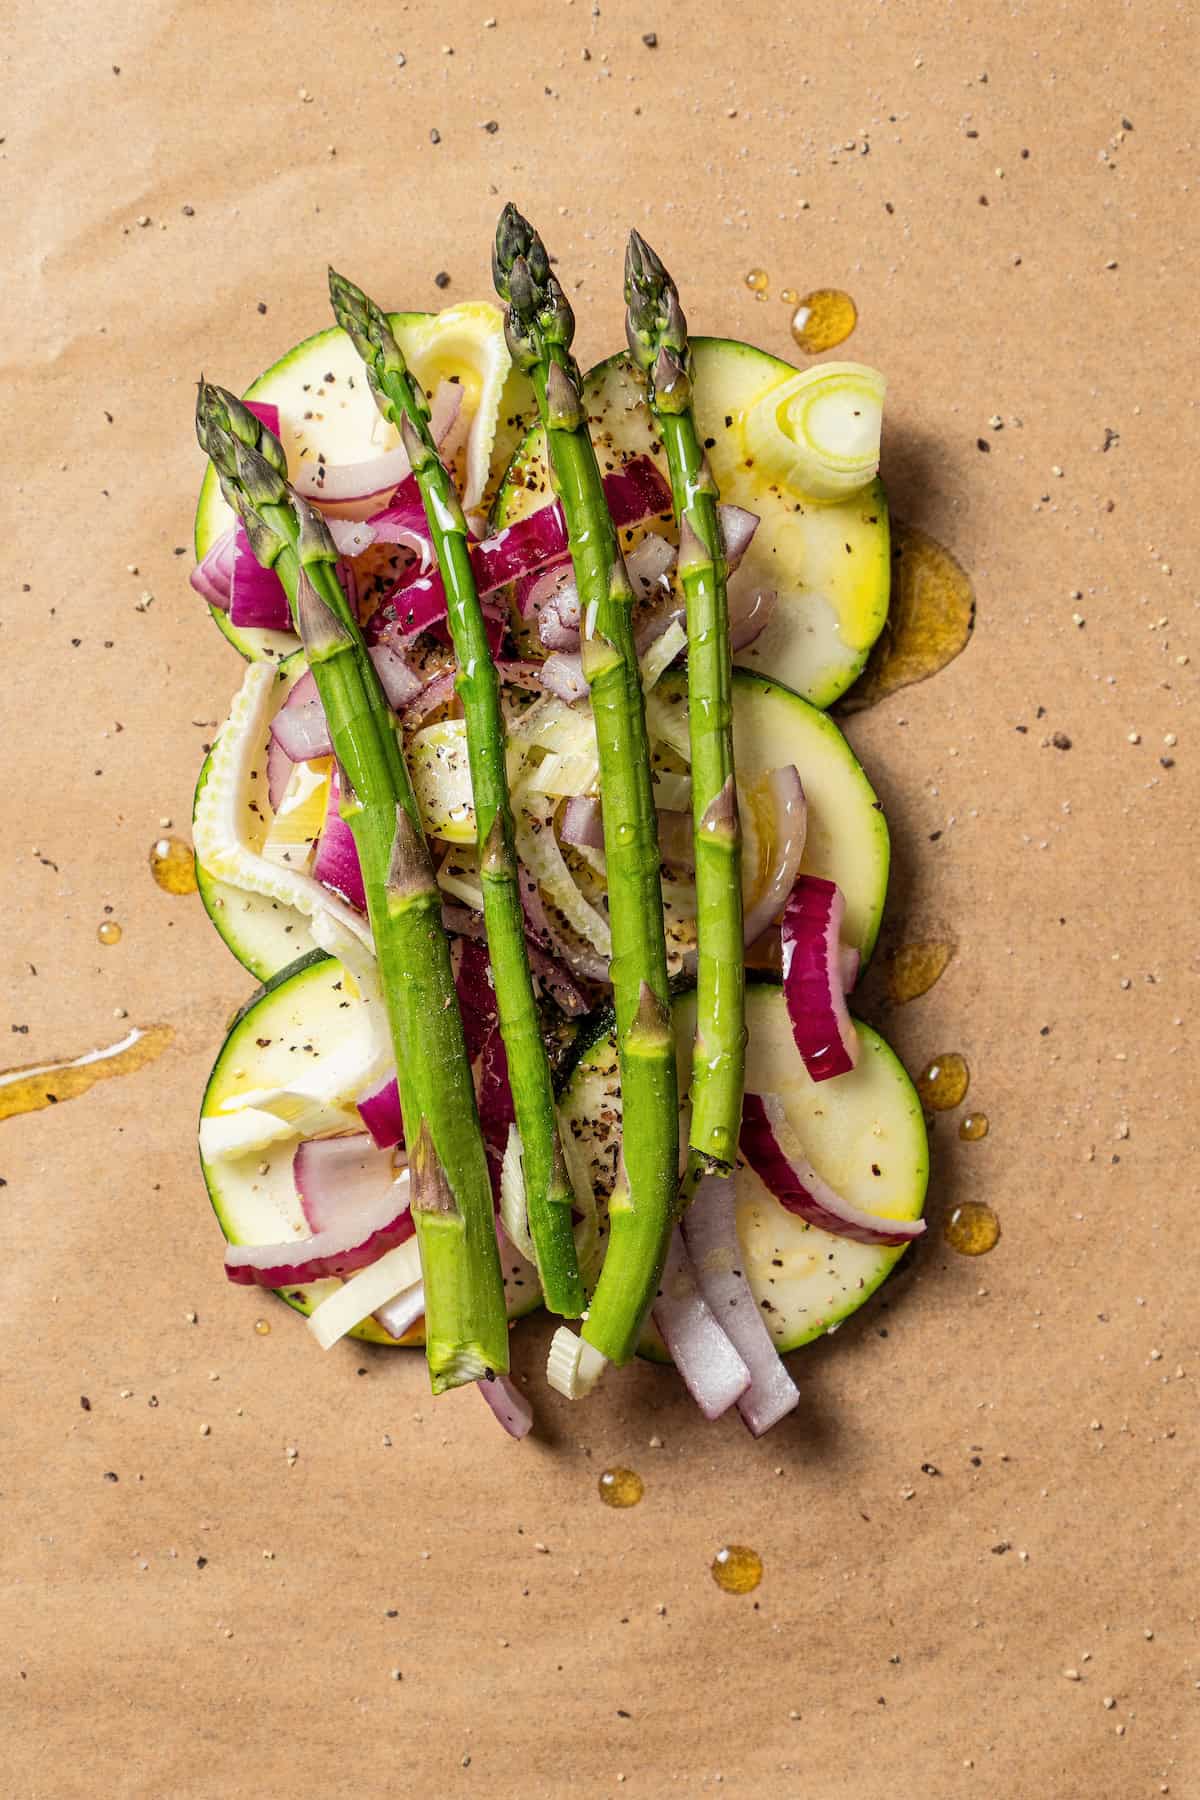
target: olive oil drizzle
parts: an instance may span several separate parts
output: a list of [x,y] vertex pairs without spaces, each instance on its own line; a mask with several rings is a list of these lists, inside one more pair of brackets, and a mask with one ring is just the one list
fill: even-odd
[[135,1027],[115,1044],[73,1058],[20,1066],[0,1073],[0,1119],[21,1115],[78,1097],[97,1083],[141,1069],[159,1057],[174,1039],[173,1027],[155,1024],[145,1028]]

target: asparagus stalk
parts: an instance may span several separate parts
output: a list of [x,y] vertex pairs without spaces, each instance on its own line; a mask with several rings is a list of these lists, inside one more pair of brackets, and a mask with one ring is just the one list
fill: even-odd
[[197,434],[218,472],[224,494],[242,519],[257,559],[279,573],[325,710],[341,773],[342,809],[358,849],[400,1078],[406,1139],[411,1148],[413,1212],[419,1238],[426,1305],[426,1351],[434,1393],[508,1369],[507,1320],[487,1164],[440,910],[440,898],[396,726],[336,572],[336,550],[323,519],[286,481],[286,462],[279,442],[233,395],[202,381],[197,406]]
[[421,494],[447,596],[450,627],[458,666],[456,686],[464,708],[489,953],[520,1141],[528,1220],[544,1295],[551,1310],[574,1318],[584,1310],[585,1297],[577,1260],[572,1221],[573,1196],[559,1140],[552,1083],[528,959],[505,756],[506,738],[498,673],[491,655],[459,498],[432,436],[425,393],[410,373],[385,313],[358,288],[331,268],[329,282],[334,314],[362,357],[379,410],[401,433]]
[[697,1025],[693,1048],[689,1155],[684,1194],[689,1196],[704,1173],[731,1174],[739,1141],[744,1079],[746,1032],[740,825],[735,787],[732,730],[732,665],[724,554],[717,509],[718,491],[698,435],[692,407],[691,351],[677,287],[653,249],[633,230],[626,254],[627,337],[633,360],[646,376],[648,400],[666,451],[680,536],[679,571],[687,608],[690,737],[698,925]]
[[540,238],[511,204],[499,220],[493,256],[493,281],[506,306],[506,334],[515,362],[532,377],[546,434],[551,475],[563,506],[584,620],[582,655],[597,732],[613,952],[611,961],[623,1106],[623,1145],[616,1184],[610,1202],[610,1237],[603,1268],[583,1330],[583,1340],[613,1362],[628,1361],[658,1288],[674,1217],[678,1174],[678,1111],[675,1054],[671,1026],[657,834],[643,698],[631,623],[632,589],[607,506],[584,411],[579,370],[571,352],[575,318]]

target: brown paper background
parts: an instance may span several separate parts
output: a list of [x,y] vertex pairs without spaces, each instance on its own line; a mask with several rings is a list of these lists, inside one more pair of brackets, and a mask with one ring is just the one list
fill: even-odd
[[[159,1020],[178,1035],[156,1067],[0,1128],[2,1390],[0,1409],[2,1790],[15,1796],[542,1795],[889,1796],[1197,1796],[1195,1118],[1188,1100],[1196,975],[1193,739],[1196,428],[1193,377],[1195,20],[1171,5],[870,5],[791,10],[753,0],[710,14],[663,0],[393,7],[118,1],[10,10],[3,43],[5,894],[0,942],[13,1063],[82,1051]],[[693,326],[791,350],[780,286],[846,285],[862,315],[845,353],[884,366],[890,385],[885,471],[896,510],[950,543],[977,580],[980,624],[961,660],[848,727],[886,801],[897,853],[884,945],[946,927],[960,948],[940,986],[900,1012],[870,1005],[910,1065],[961,1048],[992,1135],[971,1145],[937,1121],[930,1240],[852,1325],[794,1359],[803,1405],[760,1445],[732,1417],[706,1428],[669,1374],[638,1366],[576,1410],[543,1390],[544,1326],[519,1331],[514,1362],[537,1390],[539,1435],[513,1446],[469,1393],[431,1405],[418,1357],[316,1349],[296,1318],[226,1283],[193,1149],[197,1097],[229,1012],[251,986],[190,901],[160,894],[146,868],[161,817],[186,832],[196,766],[240,674],[186,584],[191,508],[201,466],[190,426],[197,372],[237,385],[326,319],[322,268],[332,259],[395,307],[486,293],[489,230],[510,194],[544,226],[577,302],[584,364],[620,341],[619,253],[629,224],[643,228],[680,276]],[[961,1197],[991,1200],[1005,1235],[987,1260],[955,1258],[937,1228]],[[753,1598],[719,1593],[707,1563],[726,1540],[756,1546],[767,1570]],[[642,1471],[646,1500],[626,1514],[599,1505],[595,1479],[613,1461]],[[758,305],[742,281],[754,264],[770,272],[772,300]],[[107,904],[125,929],[115,949],[95,940]]]

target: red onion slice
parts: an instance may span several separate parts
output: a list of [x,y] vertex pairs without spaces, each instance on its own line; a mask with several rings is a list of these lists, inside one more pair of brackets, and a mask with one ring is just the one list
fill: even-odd
[[238,1284],[278,1288],[304,1284],[329,1277],[351,1275],[412,1236],[415,1230],[409,1204],[409,1183],[406,1171],[382,1194],[346,1207],[340,1221],[304,1240],[257,1246],[227,1245],[224,1264],[228,1280]]
[[599,799],[583,796],[569,798],[560,819],[559,836],[561,841],[576,848],[603,851],[604,847],[602,809]]
[[354,557],[360,555],[374,543],[379,535],[371,522],[328,516],[326,522],[336,547],[343,557]]
[[516,586],[516,598],[518,610],[522,617],[529,618],[538,614],[546,605],[559,599],[566,589],[574,596],[566,602],[567,610],[576,614],[574,623],[578,624],[579,604],[572,563],[568,557],[539,567],[518,579]]
[[[561,505],[555,501],[470,547],[478,592],[482,597],[549,562],[562,559],[569,546]],[[604,476],[604,489],[613,521],[619,528],[640,523],[650,516],[670,510],[670,491],[650,458],[637,457],[622,470]],[[414,610],[432,623],[445,616],[445,596],[440,574],[433,570],[399,586],[373,614],[372,628],[375,635],[385,635],[391,629],[428,629],[428,624],[415,627],[402,622]]]
[[312,672],[307,670],[292,687],[284,703],[272,720],[270,730],[272,740],[278,743],[286,756],[294,763],[331,755],[333,751],[331,736]]
[[426,683],[404,711],[404,723],[410,727],[419,723],[431,713],[452,700],[455,694],[455,669],[443,671]]
[[335,892],[361,912],[366,912],[366,897],[358,854],[351,829],[340,815],[340,779],[336,770],[331,778],[326,817],[312,869],[313,877]]
[[335,1228],[357,1209],[384,1194],[390,1194],[396,1178],[390,1153],[375,1146],[367,1133],[356,1133],[306,1140],[298,1145],[293,1161],[293,1176],[305,1219],[314,1235]]
[[402,711],[422,692],[424,684],[421,677],[412,669],[403,654],[389,643],[379,643],[370,647],[369,653],[389,704],[396,711]]
[[845,909],[843,896],[835,884],[823,878],[799,874],[786,904],[781,927],[783,989],[794,1040],[811,1079],[816,1083],[851,1071],[857,1063],[858,1037],[846,1005],[840,958],[840,931]]
[[533,1415],[530,1403],[510,1377],[496,1375],[476,1381],[475,1386],[508,1434],[518,1440],[526,1436],[532,1428]]
[[748,948],[753,945],[781,911],[793,886],[803,854],[806,834],[807,812],[805,796],[798,772],[792,764],[770,771],[760,789],[765,786],[771,816],[771,860],[764,883],[752,905],[746,908],[744,920],[744,942]]
[[214,541],[199,564],[194,567],[189,577],[190,585],[210,604],[223,611],[230,610],[236,535],[236,527],[232,525]]
[[585,697],[588,692],[588,685],[583,673],[581,655],[563,652],[555,652],[546,658],[542,666],[542,684],[547,691],[569,703],[573,703]]
[[236,526],[229,614],[231,623],[238,628],[265,629],[285,631],[291,629],[291,616],[286,595],[278,576],[273,569],[262,567],[255,557],[244,529],[240,523]]
[[723,503],[718,508],[727,570],[730,574],[736,570],[757,530],[760,521],[759,515],[733,504]]
[[273,813],[277,812],[285,794],[295,765],[272,734],[268,739],[267,766],[268,801]]
[[[395,490],[410,473],[411,465],[407,452],[402,445],[392,450],[353,464],[333,465],[308,459],[301,460],[293,475],[294,484],[301,493],[323,505],[361,501]],[[452,428],[462,397],[461,385],[442,382],[434,398],[431,421],[435,442],[440,443]],[[449,387],[452,392],[443,399],[442,387]]]
[[680,1231],[676,1226],[670,1240],[659,1294],[652,1315],[682,1378],[706,1418],[717,1419],[751,1387],[751,1373],[704,1298]]
[[788,1121],[782,1102],[776,1095],[745,1095],[739,1148],[763,1184],[785,1208],[820,1229],[863,1244],[892,1247],[902,1246],[921,1236],[926,1228],[924,1219],[910,1221],[890,1220],[867,1212],[839,1196],[813,1169]]
[[[567,970],[532,939],[527,932],[526,945],[532,972],[545,993],[549,995],[568,1017],[581,1017],[590,1010],[590,1002]],[[486,935],[483,916],[464,907],[447,904],[442,909],[443,924],[448,932],[483,941]]]
[[422,498],[415,476],[410,475],[398,487],[387,507],[372,515],[367,522],[374,531],[376,541],[409,548],[419,556],[421,573],[433,566],[434,558],[432,540]]
[[857,983],[861,965],[860,952],[854,947],[843,945],[839,947],[839,963],[844,994],[852,993]]
[[751,1373],[751,1385],[737,1400],[738,1410],[753,1436],[761,1436],[797,1405],[800,1394],[785,1367],[764,1322],[744,1271],[744,1259],[736,1228],[734,1184],[729,1179],[709,1175],[699,1182],[692,1202],[681,1221],[682,1232],[703,1298]]
[[735,652],[746,647],[756,639],[765,628],[774,611],[777,599],[777,591],[763,588],[731,587],[728,595],[730,616],[730,648]]
[[403,1119],[397,1078],[394,1074],[373,1089],[359,1097],[355,1106],[377,1149],[386,1150],[404,1145]]

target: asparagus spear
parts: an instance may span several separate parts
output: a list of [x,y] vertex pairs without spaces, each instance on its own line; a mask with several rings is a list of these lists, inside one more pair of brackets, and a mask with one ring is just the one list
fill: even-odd
[[740,826],[735,788],[732,731],[732,666],[725,563],[717,509],[717,488],[698,435],[692,409],[691,352],[677,288],[654,250],[633,230],[626,254],[627,337],[633,360],[647,378],[647,397],[666,450],[680,535],[679,570],[687,607],[690,737],[698,925],[697,1025],[693,1048],[690,1143],[685,1192],[688,1196],[704,1173],[731,1174],[740,1132],[746,1041]]
[[658,1288],[673,1220],[678,1177],[678,1112],[675,1055],[671,1026],[656,822],[643,697],[631,623],[632,589],[607,506],[582,402],[580,373],[571,351],[575,319],[540,238],[510,203],[499,218],[493,257],[493,281],[506,306],[506,336],[515,361],[532,379],[546,433],[551,474],[564,509],[584,623],[582,654],[597,730],[613,950],[611,961],[623,1106],[623,1143],[618,1177],[610,1202],[610,1242],[582,1335],[586,1343],[617,1364],[628,1360]]
[[338,555],[323,519],[286,481],[286,463],[280,442],[230,393],[202,381],[197,405],[197,434],[218,472],[223,492],[242,519],[256,558],[279,573],[325,710],[341,773],[342,809],[358,849],[396,1056],[412,1173],[412,1208],[418,1232],[425,1291],[427,1356],[434,1393],[508,1369],[508,1332],[489,1177],[440,909],[440,898],[396,727],[334,566]]
[[431,434],[426,396],[409,372],[386,315],[360,289],[331,269],[329,282],[334,314],[362,357],[380,413],[399,429],[420,489],[445,590],[458,670],[455,684],[464,707],[489,953],[520,1141],[528,1220],[544,1295],[551,1310],[574,1318],[584,1310],[585,1297],[577,1260],[572,1221],[573,1196],[559,1140],[552,1083],[529,966],[505,758],[506,738],[498,674],[490,653],[460,501]]

